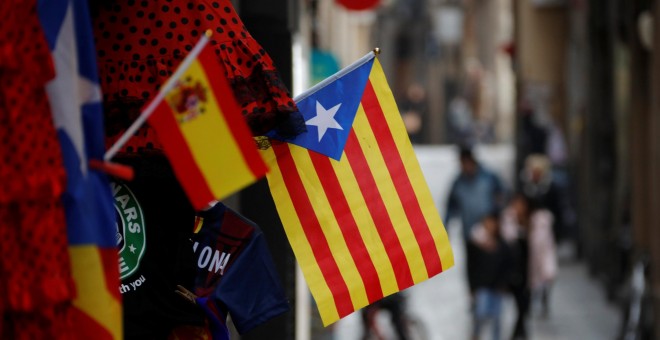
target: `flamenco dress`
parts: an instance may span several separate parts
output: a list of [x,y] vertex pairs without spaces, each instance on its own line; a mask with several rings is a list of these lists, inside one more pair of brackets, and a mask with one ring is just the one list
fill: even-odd
[[0,136],[0,250],[0,339],[71,339],[72,325],[70,321],[71,303],[75,295],[75,288],[71,276],[65,216],[61,201],[66,178],[58,139],[44,85],[55,76],[50,52],[38,18],[36,0],[6,0],[0,2],[0,13],[10,13],[0,23]]

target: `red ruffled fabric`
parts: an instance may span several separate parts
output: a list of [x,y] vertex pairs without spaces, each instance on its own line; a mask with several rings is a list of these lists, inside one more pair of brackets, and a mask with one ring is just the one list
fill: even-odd
[[75,288],[71,279],[66,231],[61,224],[64,220],[64,214],[58,200],[43,199],[38,201],[22,201],[11,204],[0,204],[0,219],[4,225],[0,229],[0,247],[2,251],[0,258],[0,273],[3,283],[0,305],[6,309],[1,311],[7,324],[0,326],[0,339],[72,339],[73,327],[69,316],[72,300],[75,296]]
[[0,23],[0,143],[0,240],[0,333],[2,339],[21,339],[38,338],[61,339],[70,338],[71,325],[66,316],[75,292],[70,269],[65,216],[59,199],[65,187],[65,176],[59,144],[44,86],[54,75],[50,53],[37,16],[37,0],[5,0],[0,3],[0,13],[8,13]]
[[[0,202],[7,202],[19,199],[40,199],[46,197],[57,197],[63,192],[65,177],[59,145],[44,87],[47,81],[54,77],[54,71],[48,47],[36,17],[36,1],[2,1],[0,8],[10,14],[0,22],[0,90],[0,158],[2,162],[0,169]],[[28,16],[34,16],[31,20],[25,21]],[[31,7],[22,3],[34,3]]]
[[[237,99],[242,106],[242,112],[254,135],[262,135],[275,128],[280,134],[291,137],[305,131],[304,122],[279,75],[270,57],[245,29],[229,0],[213,1],[170,1],[166,2],[105,0],[95,5],[92,12],[102,89],[104,94],[108,146],[112,144],[139,114],[142,107],[169,77],[206,30],[213,30],[210,44],[224,67]],[[162,147],[150,127],[146,124],[129,142],[122,152],[158,150]]]

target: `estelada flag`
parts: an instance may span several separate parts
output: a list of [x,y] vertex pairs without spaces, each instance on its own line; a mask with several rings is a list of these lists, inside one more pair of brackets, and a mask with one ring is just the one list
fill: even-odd
[[296,100],[307,124],[307,132],[289,141],[272,141],[272,147],[263,153],[271,168],[267,176],[270,189],[290,243],[317,304],[324,324],[329,324],[373,302],[423,281],[453,266],[453,257],[446,231],[436,208],[381,67],[374,54],[369,54],[353,65],[322,82]]
[[211,201],[221,199],[243,188],[265,175],[267,168],[259,153],[231,89],[223,67],[219,63],[212,49],[205,44],[209,37],[205,36],[191,52],[161,91],[154,101],[163,97],[148,121],[156,131],[178,179],[182,185],[194,207],[199,210],[207,206]]
[[39,1],[38,9],[40,20],[50,48],[56,71],[56,77],[46,86],[54,122],[57,129],[67,174],[67,187],[62,199],[66,215],[70,259],[77,295],[73,302],[69,316],[75,332],[71,339],[123,339],[122,302],[118,288],[120,283],[117,252],[115,212],[110,184],[106,175],[89,167],[88,163],[93,160],[101,161],[104,151],[102,99],[97,70],[96,55],[87,1],[65,0]]

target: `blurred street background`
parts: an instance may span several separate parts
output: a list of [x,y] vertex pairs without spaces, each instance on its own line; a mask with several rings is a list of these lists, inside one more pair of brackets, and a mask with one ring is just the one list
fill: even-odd
[[[532,309],[530,327],[531,339],[545,340],[572,339],[597,340],[604,339],[615,339],[620,326],[619,312],[615,306],[607,301],[605,294],[595,279],[590,278],[583,262],[576,260],[573,247],[565,244],[559,254],[560,268],[552,299],[552,311],[548,317],[543,317],[538,306]],[[455,268],[411,288],[405,291],[407,312],[420,322],[427,340],[471,339],[471,318],[465,272],[465,251],[459,224],[449,224],[450,239],[456,259]],[[459,167],[455,157],[456,151],[451,147],[426,147],[417,149],[419,159],[428,182],[433,192],[444,193],[449,191],[449,186]],[[496,169],[500,175],[505,176],[510,171],[513,164],[513,150],[505,146],[486,146],[476,150],[484,163]],[[362,339],[362,322],[359,311],[340,321],[329,331],[323,332],[327,339],[337,339],[356,340]],[[507,297],[505,301],[503,324],[503,339],[510,338],[515,318],[515,306],[512,297]],[[388,339],[396,339],[387,312],[383,312],[378,321]]]
[[[561,194],[561,239],[558,244],[559,267],[549,314],[545,318],[533,304],[529,326],[530,339],[660,339],[660,208],[660,78],[660,56],[653,44],[660,44],[660,2],[652,0],[236,0],[235,5],[249,31],[269,52],[294,96],[379,46],[380,60],[441,215],[445,217],[450,185],[459,172],[458,145],[474,147],[477,162],[496,173],[509,193],[526,190],[530,175],[526,167],[530,155],[543,155],[550,178]],[[241,338],[248,339],[360,339],[363,330],[358,312],[324,329],[305,284],[296,270],[295,259],[284,236],[264,181],[241,192],[236,203],[242,213],[263,228],[294,310]],[[428,339],[470,339],[472,326],[460,221],[456,219],[447,226],[457,260],[454,268],[406,291],[406,310],[422,324]],[[516,312],[510,296],[504,298],[503,339],[509,339]],[[386,334],[392,334],[386,315],[377,317]]]

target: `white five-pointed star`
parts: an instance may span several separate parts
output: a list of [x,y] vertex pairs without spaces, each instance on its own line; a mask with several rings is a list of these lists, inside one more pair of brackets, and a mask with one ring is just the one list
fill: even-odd
[[344,129],[341,126],[334,118],[340,107],[341,103],[338,104],[331,108],[326,110],[317,100],[316,102],[316,116],[306,121],[306,125],[315,126],[318,128],[318,141],[320,142],[326,131],[330,128],[342,130]]
[[83,174],[87,174],[87,166],[84,151],[84,140],[82,122],[82,113],[81,106],[85,103],[101,102],[101,94],[99,85],[81,77],[78,71],[77,48],[73,20],[73,9],[70,3],[58,36],[53,54],[55,64],[56,76],[46,87],[56,128],[64,130],[70,139],[80,160],[80,169]]
[[129,245],[129,251],[130,249],[131,253],[135,253],[135,252],[137,248],[132,244]]

